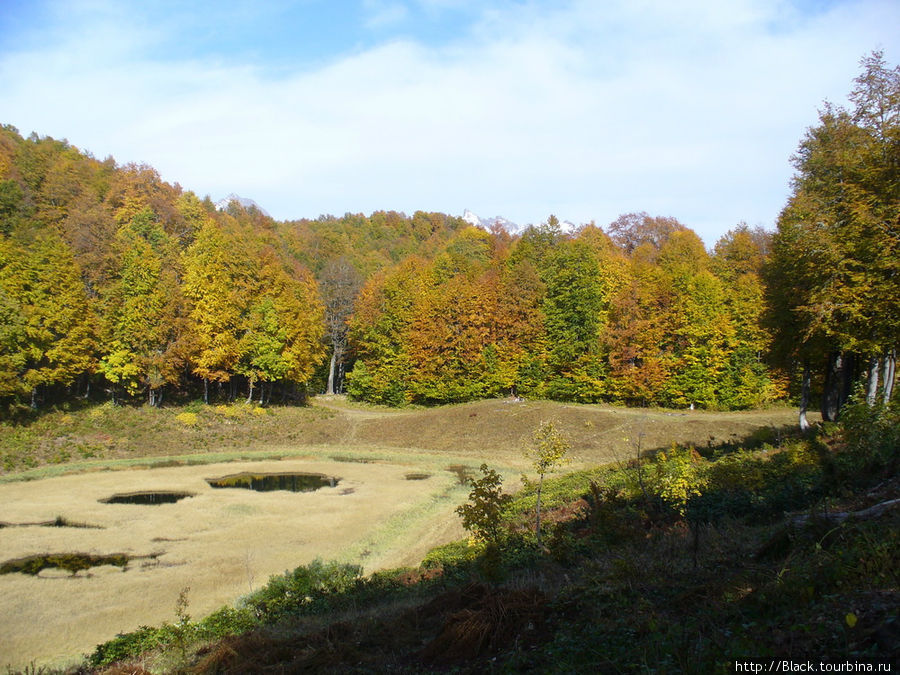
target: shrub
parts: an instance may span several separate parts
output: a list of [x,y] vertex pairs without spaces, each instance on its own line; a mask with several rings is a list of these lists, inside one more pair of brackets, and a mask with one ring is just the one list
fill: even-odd
[[900,450],[900,396],[887,404],[880,400],[871,406],[867,405],[861,394],[858,398],[845,405],[841,412],[840,430],[850,455],[844,458],[848,469],[858,468],[866,473],[888,472],[896,469]]
[[235,635],[247,632],[259,625],[258,619],[249,608],[239,608],[223,607],[205,618],[198,623],[198,635],[201,639],[214,640],[230,635]]
[[165,631],[160,628],[141,626],[137,630],[123,634],[118,634],[115,638],[97,646],[89,658],[89,664],[94,667],[100,667],[132,658],[140,654],[157,648],[165,642]]
[[345,564],[332,561],[326,562],[317,559],[309,564],[270,578],[266,586],[243,599],[243,606],[249,608],[264,622],[270,622],[291,614],[320,612],[330,607],[329,598],[356,585],[361,581],[362,569],[356,565]]
[[427,569],[456,567],[473,562],[477,557],[480,549],[464,539],[439,546],[430,550],[423,559],[422,566]]
[[674,444],[668,452],[660,452],[656,457],[654,463],[655,472],[652,474],[650,490],[665,504],[676,511],[683,517],[686,513],[688,501],[702,493],[707,481],[699,455],[691,448],[681,448]]
[[187,426],[192,427],[198,425],[199,419],[197,413],[191,412],[182,412],[175,416],[175,419],[179,422]]
[[498,543],[502,519],[502,512],[504,507],[510,500],[509,495],[502,494],[502,480],[498,473],[483,463],[480,468],[483,477],[477,480],[472,479],[468,481],[472,488],[469,494],[469,502],[458,507],[456,511],[462,518],[464,527],[476,540],[490,545]]

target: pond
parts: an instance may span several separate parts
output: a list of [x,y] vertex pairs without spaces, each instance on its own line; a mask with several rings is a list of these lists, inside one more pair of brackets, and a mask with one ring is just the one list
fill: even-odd
[[57,553],[36,555],[7,561],[0,565],[0,574],[21,573],[35,576],[45,569],[52,568],[62,569],[74,575],[83,570],[102,565],[113,565],[125,569],[130,559],[129,555],[123,554],[97,555],[82,553]]
[[309,492],[325,487],[334,487],[340,482],[339,478],[317,473],[292,472],[286,473],[254,473],[244,472],[213,479],[212,477],[205,480],[212,488],[240,488],[263,492],[280,490],[295,492]]
[[98,500],[102,503],[111,504],[124,504],[153,505],[168,504],[177,502],[182,499],[195,496],[193,493],[168,491],[144,491],[142,492],[122,493],[116,494],[104,499]]

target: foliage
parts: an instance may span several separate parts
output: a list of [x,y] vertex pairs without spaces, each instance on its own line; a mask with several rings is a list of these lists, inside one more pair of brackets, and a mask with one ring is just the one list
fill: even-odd
[[510,497],[502,493],[502,479],[496,471],[488,468],[487,464],[483,463],[480,468],[482,475],[480,479],[469,478],[471,489],[468,502],[458,507],[456,511],[462,518],[464,528],[478,541],[496,545],[501,532],[501,518],[505,504],[509,501]]
[[661,452],[655,457],[653,474],[650,483],[650,490],[660,498],[662,502],[682,515],[686,515],[687,507],[691,499],[701,495],[707,484],[702,465],[702,459],[692,447],[684,448],[673,445],[668,452]]
[[847,446],[847,456],[850,461],[868,474],[889,476],[896,474],[900,457],[900,403],[895,399],[886,404],[882,399],[869,406],[861,392],[843,408],[840,427],[843,439]]
[[[608,466],[545,479],[542,491],[554,524],[541,549],[515,530],[506,534],[493,577],[507,580],[497,591],[540,587],[547,595],[531,628],[516,632],[516,642],[486,657],[476,654],[452,665],[459,668],[520,670],[526,667],[544,672],[714,672],[737,659],[797,659],[814,652],[822,658],[885,661],[897,650],[889,629],[896,613],[896,560],[900,550],[896,513],[883,519],[797,527],[782,537],[784,512],[820,511],[823,498],[850,500],[845,508],[895,495],[897,478],[885,464],[869,461],[887,451],[878,436],[862,431],[871,424],[895,425],[897,411],[873,409],[862,403],[850,409],[836,433],[793,437],[781,445],[748,450],[730,445],[704,449],[705,458],[689,447],[676,446],[645,460],[650,503],[628,485],[627,466]],[[197,645],[281,621],[276,632],[291,641],[290,658],[317,658],[366,645],[371,670],[389,670],[400,664],[410,670],[423,671],[422,650],[450,620],[432,618],[439,607],[456,616],[482,618],[470,590],[485,579],[481,548],[462,540],[431,551],[420,570],[386,571],[365,577],[356,566],[318,561],[274,578],[235,609],[224,609],[199,622],[182,622],[182,633]],[[177,626],[142,628],[98,647],[91,660],[95,666],[138,657],[142,650],[180,650]],[[503,526],[515,528],[533,512],[538,484],[531,484],[503,505]],[[499,492],[499,477],[484,465],[479,481],[493,499]],[[223,643],[230,650],[250,649],[261,643],[252,639]],[[282,621],[303,615],[320,617],[314,624]],[[535,639],[526,651],[515,646],[524,639]],[[685,520],[704,525],[688,531]],[[498,603],[497,616],[510,608]],[[851,484],[858,494],[845,492]]]
[[567,455],[572,443],[568,437],[558,430],[553,422],[542,422],[532,433],[530,440],[525,446],[523,450],[525,457],[531,460],[533,469],[539,476],[535,509],[535,532],[538,544],[541,545],[541,493],[545,474],[552,472],[564,464],[568,463],[570,459]]
[[[779,219],[770,260],[766,267],[769,321],[774,330],[776,352],[784,361],[799,360],[826,374],[823,416],[834,420],[850,389],[848,385],[854,376],[852,361],[855,354],[871,361],[870,370],[881,356],[896,353],[900,316],[896,300],[900,242],[900,165],[897,160],[900,137],[900,66],[888,67],[879,51],[861,60],[861,71],[850,94],[853,109],[826,104],[819,116],[819,124],[809,129],[793,159],[796,172],[791,196]],[[882,384],[889,398],[890,383]],[[879,382],[875,372],[870,387]]]
[[314,613],[330,606],[329,599],[333,596],[341,593],[356,585],[361,578],[362,570],[358,566],[332,562],[324,562],[317,559],[309,564],[270,578],[265,587],[243,598],[241,606],[249,609],[257,616],[271,622],[291,614],[303,612]]

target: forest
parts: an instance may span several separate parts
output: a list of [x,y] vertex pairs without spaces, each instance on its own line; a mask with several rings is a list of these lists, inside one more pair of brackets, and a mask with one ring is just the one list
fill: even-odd
[[488,233],[448,214],[380,212],[280,222],[233,202],[225,211],[145,166],[98,159],[64,141],[0,127],[0,399],[4,416],[18,418],[59,402],[88,398],[161,405],[163,401],[216,400],[300,401],[310,393],[344,391],[355,399],[390,405],[447,403],[502,396],[684,408],[744,409],[794,397],[801,405],[801,426],[810,402],[820,401],[824,419],[833,419],[859,382],[869,403],[891,399],[900,324],[900,72],[876,52],[863,59],[846,107],[826,103],[792,158],[796,176],[774,232],[738,223],[708,251],[696,233],[673,217],[631,212],[602,227],[592,222],[565,233],[554,216],[514,237],[499,228]]

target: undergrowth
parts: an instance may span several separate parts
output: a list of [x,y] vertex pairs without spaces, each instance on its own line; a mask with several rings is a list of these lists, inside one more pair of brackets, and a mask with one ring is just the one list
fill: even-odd
[[432,549],[419,568],[364,574],[358,566],[318,561],[271,578],[265,587],[199,621],[181,620],[124,634],[96,648],[85,667],[97,669],[119,662],[139,663],[153,672],[237,672],[249,666],[280,671],[353,672],[729,673],[738,662],[835,662],[892,664],[900,657],[900,589],[896,561],[900,559],[900,509],[890,508],[900,491],[897,474],[900,421],[898,406],[848,406],[842,425],[753,449],[672,447],[658,454],[544,480],[541,545],[533,530],[536,486],[528,485],[509,500],[493,489],[472,492],[481,501],[497,498],[502,514],[499,527],[473,538]]

